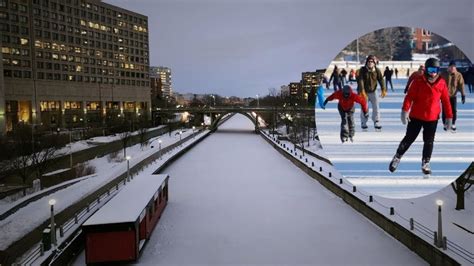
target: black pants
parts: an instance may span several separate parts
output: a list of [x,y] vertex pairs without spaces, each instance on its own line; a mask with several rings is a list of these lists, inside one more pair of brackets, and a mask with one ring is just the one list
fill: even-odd
[[354,112],[355,108],[354,107],[350,110],[348,111],[344,111],[340,105],[338,103],[338,110],[341,117],[341,128],[340,135],[341,139],[346,139],[350,137],[353,137],[355,133]]
[[409,148],[414,141],[415,141],[421,130],[423,127],[423,139],[424,143],[423,150],[423,161],[429,161],[431,157],[433,149],[433,145],[438,121],[426,121],[410,118],[411,119],[407,127],[406,135],[402,140],[397,150],[397,154],[401,157]]
[[388,84],[390,84],[392,92],[393,90],[394,92],[392,80],[391,79],[387,79],[385,81],[387,90],[388,88]]
[[[451,108],[453,115],[452,123],[454,126],[456,121],[457,115],[457,97],[455,96],[451,96],[450,99]],[[442,116],[443,124],[447,123],[446,122],[446,116],[444,111],[443,109]]]

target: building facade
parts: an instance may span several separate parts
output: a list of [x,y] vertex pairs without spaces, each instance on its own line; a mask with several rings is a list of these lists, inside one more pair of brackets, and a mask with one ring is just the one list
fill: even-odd
[[146,16],[95,0],[0,0],[1,63],[0,68],[0,120],[3,133],[11,130],[19,123],[24,123],[54,127],[81,127],[96,124],[103,124],[112,119],[149,115],[151,106],[149,70],[149,53],[148,20]]
[[155,80],[159,80],[159,83],[161,83],[161,91],[157,93],[160,93],[164,97],[172,97],[173,92],[172,91],[172,78],[171,69],[167,67],[157,66],[159,67],[150,67],[150,78],[152,78]]
[[412,28],[412,33],[413,37],[412,42],[412,47],[415,53],[423,53],[427,52],[429,48],[433,47],[433,42],[432,38],[433,34],[428,30],[421,28]]

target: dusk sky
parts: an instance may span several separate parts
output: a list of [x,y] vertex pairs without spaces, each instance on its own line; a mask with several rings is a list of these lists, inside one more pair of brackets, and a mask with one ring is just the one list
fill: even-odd
[[226,96],[255,97],[256,94],[267,95],[270,87],[278,88],[282,85],[301,80],[301,72],[327,67],[329,63],[343,47],[358,37],[377,29],[394,26],[405,26],[426,28],[450,40],[462,50],[472,61],[474,57],[474,0],[467,0],[294,0],[106,0],[105,2],[149,16],[150,66],[166,66],[172,68],[173,90],[182,93],[214,93]]

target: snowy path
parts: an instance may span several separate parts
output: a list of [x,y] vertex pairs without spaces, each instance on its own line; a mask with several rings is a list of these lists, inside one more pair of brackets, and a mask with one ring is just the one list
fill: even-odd
[[[90,194],[100,187],[106,184],[121,174],[125,172],[127,168],[122,151],[119,151],[117,161],[113,160],[110,162],[108,156],[106,156],[87,161],[91,165],[95,167],[96,173],[90,178],[85,179],[72,185],[35,201],[20,209],[0,222],[0,235],[2,236],[0,242],[0,250],[3,250],[49,218],[49,208],[48,201],[52,198],[56,199],[55,209],[58,213]],[[146,158],[159,150],[157,140],[162,139],[162,148],[166,147],[178,141],[181,138],[174,133],[170,136],[166,134],[150,139],[150,145],[142,149],[139,144],[127,148],[127,155],[131,156],[130,165],[132,167]],[[192,130],[187,130],[183,132],[182,139],[192,134]]]
[[[363,217],[283,157],[261,138],[253,133],[253,124],[247,119],[239,114],[226,123],[214,134],[194,148],[164,171],[170,175],[170,201],[141,258],[137,263],[150,265],[165,264],[183,265],[210,264],[218,265],[229,264],[346,265],[350,264],[369,265],[426,265],[423,260]],[[77,264],[83,264],[83,256],[78,259]]]
[[[393,174],[388,171],[388,165],[405,133],[406,127],[401,124],[400,119],[401,106],[405,95],[403,91],[407,79],[394,80],[395,93],[389,89],[387,97],[381,100],[381,123],[383,127],[383,132],[375,132],[371,118],[368,123],[369,132],[362,132],[360,128],[360,106],[356,107],[355,121],[356,131],[354,142],[342,144],[339,137],[340,125],[340,117],[337,111],[337,101],[328,103],[326,110],[317,109],[316,115],[318,131],[326,156],[332,161],[337,169],[354,184],[367,191],[384,196],[398,198],[406,198],[417,197],[434,192],[446,186],[461,174],[474,159],[474,95],[467,93],[466,104],[462,105],[458,94],[458,108],[457,133],[444,132],[441,120],[438,124],[433,155],[431,164],[433,173],[429,179],[424,179],[420,169],[421,163],[421,153],[423,144],[421,133],[415,142],[402,159],[399,169]],[[325,97],[329,96],[332,90],[325,90]],[[355,82],[352,88],[356,89]]]

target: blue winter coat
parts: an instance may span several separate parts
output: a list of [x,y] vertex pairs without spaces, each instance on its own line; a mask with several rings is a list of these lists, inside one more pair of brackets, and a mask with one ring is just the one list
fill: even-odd
[[324,88],[322,84],[316,89],[316,96],[318,97],[315,97],[315,110],[317,107],[317,105],[318,103],[321,109],[325,109],[324,106]]

